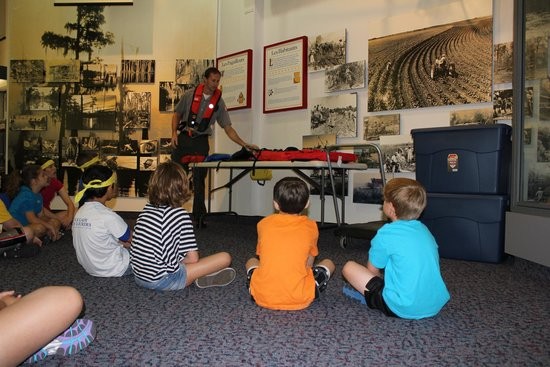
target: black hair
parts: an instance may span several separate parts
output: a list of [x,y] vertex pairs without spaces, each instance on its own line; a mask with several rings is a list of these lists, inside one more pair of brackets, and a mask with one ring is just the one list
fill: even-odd
[[306,183],[298,177],[285,177],[275,184],[273,195],[273,199],[279,206],[280,211],[290,214],[299,214],[305,209],[309,199],[309,189]]
[[204,73],[204,77],[207,79],[213,74],[221,75],[221,72],[215,67],[210,67],[206,69]]
[[[82,176],[82,183],[86,184],[94,180],[106,181],[112,176],[113,172],[109,167],[102,165],[98,164],[94,164],[85,170]],[[78,204],[80,206],[91,199],[96,198],[101,198],[107,193],[108,187],[104,187],[100,188],[88,188],[84,193]]]

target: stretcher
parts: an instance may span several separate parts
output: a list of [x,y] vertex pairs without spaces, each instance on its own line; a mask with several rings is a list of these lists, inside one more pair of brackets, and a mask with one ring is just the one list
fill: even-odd
[[[341,195],[332,195],[334,203],[336,222],[337,227],[334,231],[335,236],[339,237],[339,244],[344,249],[350,244],[353,238],[370,240],[375,236],[378,229],[388,222],[387,220],[369,221],[371,222],[350,224],[345,223],[345,216],[344,193]],[[335,171],[339,169],[338,162],[334,163],[328,158],[331,152],[341,149],[373,149],[376,153],[378,157],[378,164],[383,188],[386,182],[383,162],[384,162],[383,154],[378,144],[368,143],[363,144],[345,144],[333,145],[326,147],[327,161],[327,168],[329,172],[330,181],[332,192],[336,194]],[[337,205],[338,199],[342,200],[341,206]],[[339,206],[342,212],[340,217]],[[343,184],[341,189],[344,190]]]

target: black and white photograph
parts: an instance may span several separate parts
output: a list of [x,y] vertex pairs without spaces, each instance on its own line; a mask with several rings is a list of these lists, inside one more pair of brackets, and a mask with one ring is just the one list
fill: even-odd
[[43,155],[49,156],[51,157],[58,154],[58,141],[54,139],[42,139],[42,151]]
[[80,137],[80,147],[81,151],[95,151],[99,152],[100,148],[100,139],[96,136],[94,134],[90,134],[89,136]]
[[493,23],[492,16],[480,14],[475,18],[382,37],[369,39],[368,44],[368,112],[386,111],[437,106],[456,105],[487,102],[491,101],[492,79],[492,57]]
[[100,156],[117,155],[118,153],[118,140],[106,139],[102,139],[100,142]]
[[133,139],[125,138],[125,140],[120,143],[119,154],[121,156],[134,156],[138,154],[139,150],[139,143],[138,141]]
[[544,79],[540,81],[540,87],[539,110],[539,120],[550,121],[550,79]]
[[32,83],[37,84],[44,83],[45,79],[45,64],[44,60],[10,60],[10,72],[9,76],[11,81],[21,83]]
[[38,130],[43,131],[47,130],[47,126],[48,116],[44,115],[24,114],[26,115],[12,115],[9,120],[9,129],[15,131],[25,131]]
[[204,73],[207,68],[215,66],[215,59],[177,59],[175,68],[175,80],[177,84],[189,84],[195,87],[203,81]]
[[180,84],[170,81],[159,82],[159,112],[174,112],[175,107],[178,103],[180,99],[187,90],[194,87],[190,85]]
[[384,167],[386,173],[415,172],[416,163],[415,165],[414,147],[411,135],[399,135],[397,136],[382,136],[380,140],[380,149],[382,150],[384,157]]
[[324,149],[328,146],[336,144],[337,140],[336,134],[324,134],[320,135],[304,135],[302,138],[302,149]]
[[384,183],[380,173],[380,157],[377,150],[373,147],[365,147],[363,148],[354,148],[354,153],[357,157],[357,162],[366,164],[369,169],[373,169],[376,171],[356,172],[352,175],[353,179],[352,185],[353,189],[352,199],[354,203],[375,204],[381,204],[383,201],[383,187]]
[[346,63],[346,31],[345,29],[341,31],[308,36],[308,49],[307,53],[308,61],[307,63],[309,72],[329,69]]
[[80,150],[80,143],[79,138],[75,136],[69,137],[64,137],[62,141],[62,157],[63,161],[69,165],[76,164],[76,160],[79,154]]
[[123,84],[136,83],[155,83],[155,60],[121,60],[121,76]]
[[539,125],[538,129],[537,140],[537,162],[550,162],[550,124],[547,126],[543,126]]
[[493,107],[486,107],[488,108],[473,109],[459,110],[455,110],[450,112],[450,126],[463,125],[469,125],[476,124],[485,125],[494,123],[493,114]]
[[525,72],[527,80],[545,79],[550,77],[549,45],[550,41],[548,27],[550,20],[550,14],[548,2],[543,0],[537,1],[529,1],[525,3],[525,10],[526,14],[525,21]]
[[160,140],[159,149],[159,153],[162,154],[166,154],[170,155],[172,153],[173,149],[172,143],[171,142],[171,138],[163,137],[161,137]]
[[57,110],[59,109],[60,101],[59,87],[55,86],[32,86],[25,89],[26,97],[26,102],[28,110],[33,111],[42,111]]
[[363,140],[370,141],[375,140],[379,140],[382,135],[400,135],[400,114],[390,114],[388,115],[377,115],[365,116],[363,119],[363,125],[364,129]]
[[73,95],[67,105],[67,128],[83,130],[115,130],[116,122],[117,100],[116,95],[112,94],[107,94],[103,92],[98,92],[92,95],[88,94]]
[[125,129],[144,129],[150,127],[151,105],[151,92],[127,92],[124,98],[123,125]]
[[159,140],[142,140],[139,144],[139,148],[141,156],[142,155],[157,155],[158,153]]
[[383,181],[379,173],[377,174],[373,172],[355,172],[353,175],[353,203],[370,204],[383,204]]
[[25,151],[41,152],[41,142],[42,140],[40,136],[33,133],[26,132],[22,138],[23,144],[22,148]]
[[95,62],[81,62],[81,83],[85,91],[109,90],[114,91],[116,87],[117,79],[117,65],[111,64],[103,64]]
[[334,134],[338,137],[357,137],[357,94],[344,94],[335,96],[312,98],[310,102],[311,110],[311,133],[315,135],[324,134]]
[[325,92],[332,92],[345,90],[365,88],[366,62],[365,60],[340,65],[325,71]]
[[508,83],[512,83],[513,61],[513,42],[503,43],[494,45],[494,84]]
[[49,83],[52,82],[80,82],[80,60],[46,60],[45,64],[46,68],[46,74],[45,81]]
[[534,88],[532,87],[527,87],[525,88],[524,109],[524,113],[526,117],[533,117],[534,109]]
[[495,90],[493,94],[493,118],[496,120],[511,120],[513,111],[513,89],[507,89],[505,90]]
[[155,171],[158,165],[158,161],[157,157],[140,157],[140,161],[139,168],[140,171]]
[[529,170],[527,186],[527,200],[537,202],[542,204],[546,204],[550,203],[550,170],[548,165],[544,165],[544,167],[541,167],[541,164],[530,165]]

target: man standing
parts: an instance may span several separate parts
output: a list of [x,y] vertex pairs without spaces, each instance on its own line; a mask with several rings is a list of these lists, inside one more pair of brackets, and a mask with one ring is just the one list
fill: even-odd
[[[216,121],[223,128],[228,137],[237,144],[250,150],[258,150],[258,146],[244,142],[232,126],[230,117],[218,86],[220,82],[221,74],[217,68],[211,67],[204,72],[204,81],[193,90],[187,91],[177,105],[172,120],[172,144],[175,149],[172,154],[172,160],[182,165],[189,172],[189,163],[200,161],[209,154],[209,145],[208,138],[213,133],[212,126]],[[196,227],[205,227],[203,217],[206,213],[205,198],[205,180],[207,172],[206,168],[198,168],[194,167],[192,172],[194,197],[193,202],[193,216]]]

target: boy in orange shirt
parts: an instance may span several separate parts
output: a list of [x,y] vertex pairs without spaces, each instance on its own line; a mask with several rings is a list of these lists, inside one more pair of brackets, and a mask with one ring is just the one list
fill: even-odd
[[313,267],[315,257],[318,255],[317,243],[319,235],[317,223],[300,213],[309,206],[309,189],[305,182],[296,177],[286,177],[275,184],[273,199],[274,208],[279,212],[263,218],[257,225],[258,241],[256,252],[258,258],[254,257],[247,261],[246,266],[249,290],[254,301],[261,307],[278,310],[298,310],[306,308],[313,302],[326,287],[331,275],[335,269],[334,263],[326,258]]

